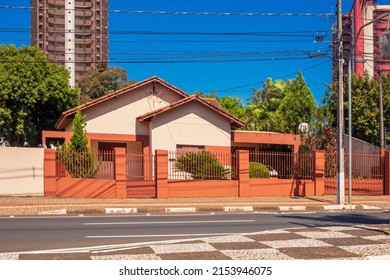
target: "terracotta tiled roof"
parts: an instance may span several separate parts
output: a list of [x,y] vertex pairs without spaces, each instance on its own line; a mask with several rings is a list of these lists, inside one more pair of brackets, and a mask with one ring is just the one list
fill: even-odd
[[214,106],[222,110],[223,110],[223,108],[217,100],[218,99],[212,98],[206,98],[202,97],[202,99]]
[[[229,120],[233,127],[240,127],[244,125],[243,121],[231,115],[225,111],[224,111],[220,105],[215,105],[202,98],[196,95],[192,95],[177,101],[167,106],[148,113],[140,116],[137,119],[140,121],[147,121],[156,116],[162,113],[166,112],[190,102],[198,102],[202,105],[210,109],[216,113]],[[219,103],[215,100],[215,102]]]
[[[176,93],[184,98],[188,97],[189,95],[183,91],[156,76],[154,76],[134,84],[128,86],[114,92],[108,94],[101,97],[68,110],[62,113],[61,117],[60,117],[55,126],[58,129],[66,128],[65,127],[71,120],[74,116],[78,109],[83,110],[89,108],[106,101],[119,96],[130,92],[147,84],[152,83],[158,83],[162,85]],[[68,122],[65,121],[68,119]]]

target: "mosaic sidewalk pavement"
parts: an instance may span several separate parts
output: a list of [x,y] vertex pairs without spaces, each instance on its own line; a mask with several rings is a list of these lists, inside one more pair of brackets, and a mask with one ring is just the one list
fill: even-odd
[[[251,234],[206,238],[188,241],[167,242],[134,248],[125,248],[111,252],[72,253],[64,254],[0,254],[0,259],[17,260],[42,260],[65,259],[82,260],[88,259],[97,260],[283,260],[306,259],[343,259],[354,260],[375,258],[384,259],[390,259],[390,237],[378,226],[373,227],[363,226],[333,226],[329,227],[303,228],[295,228],[260,232]],[[383,230],[389,225],[382,225]]]

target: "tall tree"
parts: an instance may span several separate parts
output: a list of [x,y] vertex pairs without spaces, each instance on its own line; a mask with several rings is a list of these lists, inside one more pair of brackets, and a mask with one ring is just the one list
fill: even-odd
[[316,120],[317,113],[317,107],[312,94],[306,84],[301,71],[299,71],[296,77],[292,80],[287,81],[279,80],[273,82],[272,79],[267,79],[261,89],[255,91],[251,100],[252,102],[248,104],[246,124],[246,129],[264,131],[271,131],[285,133],[298,133],[297,129],[300,123],[304,122],[310,124]]
[[71,88],[68,80],[69,74],[65,67],[58,66],[52,63],[42,54],[40,50],[34,47],[21,47],[19,49],[12,45],[0,45],[0,79],[0,121],[1,129],[0,134],[13,145],[21,145],[26,141],[31,145],[35,145],[41,143],[41,134],[42,130],[53,130],[56,121],[62,112],[77,105],[79,97],[78,91]]
[[[375,145],[379,145],[379,106],[378,83],[376,79],[369,77],[367,73],[362,77],[353,74],[351,81],[352,89],[352,136]],[[389,104],[390,94],[390,77],[385,75],[382,79],[383,85],[384,115],[386,117],[390,112]],[[324,104],[329,107],[331,113],[335,115],[337,107],[337,91],[335,85],[332,86],[325,97]],[[344,87],[344,100],[347,100],[348,86],[347,81],[345,78]],[[332,126],[336,128],[336,119],[332,118]],[[344,108],[348,108],[348,101],[344,102]],[[349,120],[344,109],[345,117],[345,121]],[[389,121],[387,118],[384,125],[389,125]]]
[[75,151],[87,151],[89,150],[88,143],[88,139],[86,133],[86,127],[85,116],[82,115],[80,110],[77,110],[77,111],[73,120],[72,130],[74,132],[70,139],[70,142],[69,149]]
[[95,70],[92,70],[89,72],[79,81],[77,85],[80,90],[81,94],[81,103],[87,102],[87,101],[98,98],[106,94],[120,89],[135,82],[127,79],[127,74],[125,69],[118,67],[109,67],[106,65],[101,65],[101,67]]
[[269,77],[264,83],[263,87],[253,92],[253,96],[249,100],[246,111],[246,122],[245,129],[249,130],[260,131],[276,131],[276,127],[277,125],[275,117],[275,113],[279,106],[281,101],[285,97],[285,93],[284,89],[286,85],[286,82],[282,80],[276,80],[275,82]]
[[72,129],[74,133],[71,137],[69,146],[65,144],[59,147],[60,148],[57,154],[58,158],[72,177],[77,178],[94,178],[98,172],[101,166],[102,162],[102,157],[96,158],[94,151],[88,146],[88,140],[86,132],[86,127],[85,116],[82,115],[80,110],[77,110],[73,122]]
[[300,70],[295,78],[287,83],[285,89],[284,87],[285,96],[280,103],[275,113],[275,118],[277,120],[277,131],[285,133],[298,133],[298,127],[300,123],[306,123],[311,124],[315,121],[317,114],[317,107],[313,96],[304,79],[301,71]]

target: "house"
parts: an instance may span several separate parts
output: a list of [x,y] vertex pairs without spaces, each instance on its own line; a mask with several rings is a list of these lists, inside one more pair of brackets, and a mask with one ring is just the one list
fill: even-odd
[[72,132],[72,121],[79,108],[85,117],[87,134],[91,147],[95,150],[111,150],[115,147],[125,147],[128,153],[138,153],[151,154],[156,150],[205,150],[213,152],[231,152],[232,131],[244,125],[241,120],[225,112],[216,100],[188,94],[155,76],[150,78],[86,103],[63,113],[56,124],[56,128],[61,131],[43,131],[42,143],[48,144],[52,141],[63,139],[68,143]]

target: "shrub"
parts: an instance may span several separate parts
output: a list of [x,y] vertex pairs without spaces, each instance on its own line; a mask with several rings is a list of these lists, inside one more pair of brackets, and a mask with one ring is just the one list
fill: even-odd
[[199,179],[208,180],[212,179],[216,180],[221,179],[228,179],[228,176],[231,172],[223,166],[218,160],[215,155],[207,151],[202,151],[200,152],[188,152],[182,155],[177,158],[174,167],[174,171],[182,171],[191,174],[193,179]]
[[270,178],[270,175],[269,170],[264,164],[256,162],[250,162],[249,165],[249,177],[252,178]]
[[61,150],[57,151],[57,155],[58,159],[64,166],[66,171],[70,174],[72,178],[84,178],[91,179],[96,177],[96,175],[100,168],[102,163],[102,159],[97,160],[93,152],[89,150],[87,151],[74,151],[67,149],[65,145],[63,145]]

